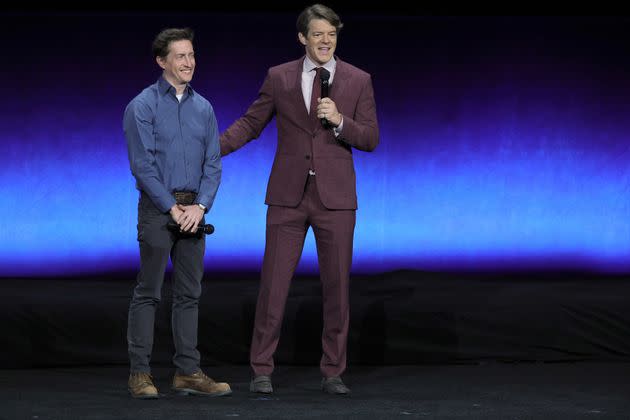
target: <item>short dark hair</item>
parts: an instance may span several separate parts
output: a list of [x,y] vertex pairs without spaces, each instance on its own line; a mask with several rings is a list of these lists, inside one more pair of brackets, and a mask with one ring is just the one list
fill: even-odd
[[168,28],[161,31],[155,38],[152,44],[152,50],[154,58],[161,57],[163,58],[167,56],[169,52],[170,43],[173,42],[183,40],[188,40],[192,42],[194,38],[194,33],[192,29],[188,28]]
[[309,24],[311,20],[318,19],[322,19],[328,21],[331,25],[335,27],[338,33],[342,29],[343,25],[338,15],[330,8],[321,4],[314,4],[304,9],[300,14],[297,19],[296,25],[298,32],[302,33],[306,37],[308,34]]

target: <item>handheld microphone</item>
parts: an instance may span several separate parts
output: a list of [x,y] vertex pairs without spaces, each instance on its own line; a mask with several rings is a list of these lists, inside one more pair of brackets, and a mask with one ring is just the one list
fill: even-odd
[[[321,99],[328,97],[328,96],[330,73],[328,70],[322,67],[320,72],[321,90]],[[331,126],[326,118],[321,118],[321,123],[324,128],[330,128]]]
[[197,230],[192,232],[188,231],[180,231],[180,227],[177,223],[173,222],[169,222],[167,225],[167,229],[175,233],[182,235],[202,237],[204,234],[208,235],[213,233],[215,229],[212,224],[202,224],[198,225]]

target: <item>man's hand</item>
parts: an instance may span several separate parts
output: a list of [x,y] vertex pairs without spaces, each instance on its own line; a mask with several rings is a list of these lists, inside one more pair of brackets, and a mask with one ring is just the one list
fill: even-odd
[[183,211],[181,210],[177,204],[176,204],[171,207],[171,208],[169,212],[172,218],[177,224],[181,225],[180,220],[180,219],[183,215]]
[[177,221],[180,226],[180,229],[185,232],[196,232],[197,228],[201,221],[204,215],[204,211],[196,204],[191,205],[178,205],[178,207],[181,212],[181,216],[179,221]]
[[331,98],[325,97],[327,98],[318,98],[317,115],[318,118],[325,118],[332,126],[337,127],[341,124],[342,119],[342,115],[338,111],[335,102],[330,99]]

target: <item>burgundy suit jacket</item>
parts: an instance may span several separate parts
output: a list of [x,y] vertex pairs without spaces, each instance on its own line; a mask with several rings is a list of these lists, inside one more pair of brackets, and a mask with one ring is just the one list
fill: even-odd
[[343,130],[337,138],[332,129],[324,129],[320,123],[315,124],[308,114],[304,101],[301,86],[301,76],[304,57],[269,69],[257,98],[242,117],[235,121],[220,137],[221,155],[224,156],[238,149],[259,136],[271,119],[275,116],[278,133],[277,149],[268,183],[265,204],[296,207],[302,198],[309,168],[313,168],[316,173],[315,178],[322,203],[329,209],[357,209],[357,204],[355,171],[352,156],[352,147],[364,151],[374,151],[379,141],[379,134],[372,81],[369,74],[337,58],[335,75],[329,89],[329,95],[343,116]]

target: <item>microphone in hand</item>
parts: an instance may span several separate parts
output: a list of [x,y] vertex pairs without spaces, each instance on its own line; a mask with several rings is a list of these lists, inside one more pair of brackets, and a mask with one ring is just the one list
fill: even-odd
[[181,231],[180,227],[177,223],[173,222],[169,222],[167,225],[167,229],[172,232],[176,233],[183,236],[195,236],[201,238],[204,234],[208,235],[213,233],[215,229],[212,224],[199,224],[195,231]]
[[[328,70],[322,67],[320,71],[321,94],[320,96],[322,99],[328,97],[330,73]],[[324,128],[328,128],[333,127],[326,118],[321,118],[321,123]]]

